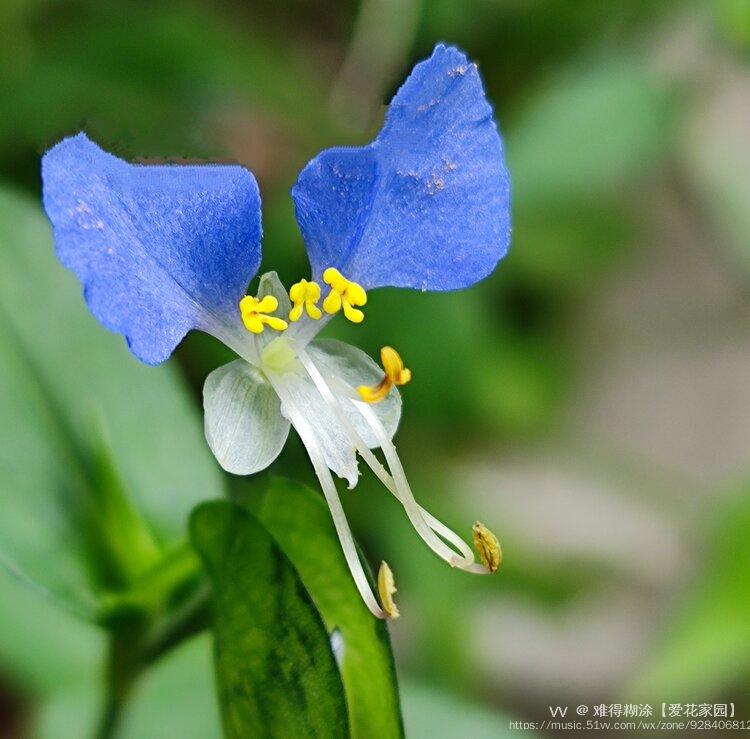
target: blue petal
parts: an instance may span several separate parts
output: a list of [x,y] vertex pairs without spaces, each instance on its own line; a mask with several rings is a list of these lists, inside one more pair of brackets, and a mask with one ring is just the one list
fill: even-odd
[[391,102],[384,126],[377,139],[366,147],[328,149],[306,165],[292,191],[297,217],[308,251],[313,275],[317,279],[325,268],[333,266],[366,288],[392,286],[445,291],[465,287],[487,276],[507,251],[510,239],[509,176],[504,163],[502,143],[476,67],[458,49],[437,45],[430,59],[418,64]]
[[240,166],[218,165],[131,165],[103,151],[83,134],[61,141],[42,157],[43,205],[53,226],[57,254],[64,265],[75,273],[84,286],[84,296],[92,313],[106,327],[125,336],[132,353],[150,365],[164,361],[192,327],[215,333],[238,322],[238,304],[261,261],[261,225],[259,192],[253,175]]

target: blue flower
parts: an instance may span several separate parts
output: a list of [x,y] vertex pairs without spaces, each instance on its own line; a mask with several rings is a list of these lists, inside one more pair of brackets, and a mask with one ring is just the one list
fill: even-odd
[[[107,153],[82,134],[63,140],[42,157],[43,204],[52,224],[58,257],[81,280],[89,309],[104,326],[125,336],[130,350],[142,361],[154,365],[167,359],[189,329],[199,329],[218,337],[240,357],[210,374],[204,386],[205,436],[219,463],[230,472],[247,475],[267,467],[281,451],[292,424],[305,445],[328,502],[350,569],[367,605],[377,617],[396,616],[393,576],[385,563],[379,575],[380,604],[373,594],[361,567],[331,472],[357,484],[357,453],[401,503],[420,536],[444,560],[469,572],[493,572],[501,563],[496,537],[480,524],[474,526],[474,542],[483,564],[478,564],[466,543],[416,503],[392,442],[400,418],[401,400],[397,388],[412,378],[395,349],[382,348],[382,369],[356,347],[314,337],[339,310],[353,323],[363,321],[368,289],[387,286],[444,291],[466,287],[487,276],[507,251],[510,237],[509,182],[501,142],[476,66],[455,48],[438,45],[429,59],[418,64],[393,99],[380,135],[366,147],[327,149],[305,166],[291,192],[312,272],[286,291],[273,271],[262,276],[257,297],[244,294],[261,261],[260,196],[253,175],[238,165],[131,165]],[[387,470],[371,452],[379,446],[387,460]]]
[[58,258],[83,282],[85,299],[96,318],[111,330],[124,334],[133,353],[145,363],[154,364],[165,361],[187,332],[194,327],[214,334],[218,326],[234,322],[238,304],[261,261],[261,223],[259,190],[252,174],[240,166],[132,166],[101,150],[82,133],[59,143],[42,157],[43,202],[53,227]]
[[510,233],[509,178],[503,159],[502,144],[492,117],[492,109],[485,98],[477,67],[455,48],[437,47],[428,61],[418,64],[391,102],[383,129],[373,143],[361,148],[336,148],[322,152],[303,169],[292,191],[298,221],[309,253],[313,277],[320,277],[324,269],[333,266],[366,289],[388,286],[433,290],[448,290],[466,287],[487,276],[507,251]]

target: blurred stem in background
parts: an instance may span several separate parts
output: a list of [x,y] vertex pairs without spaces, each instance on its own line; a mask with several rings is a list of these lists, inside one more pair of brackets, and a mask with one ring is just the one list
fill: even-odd
[[424,0],[363,0],[360,6],[352,37],[342,66],[333,84],[329,97],[331,117],[357,134],[361,134],[372,123],[393,80],[407,64],[415,37]]
[[163,603],[165,593],[172,594],[168,612],[133,608],[132,602],[114,604],[110,602],[105,622],[109,635],[105,692],[106,696],[96,737],[100,739],[109,739],[115,736],[137,681],[144,672],[164,655],[190,637],[208,628],[210,624],[210,591],[205,580],[195,584],[200,575],[200,566],[193,549],[185,545],[150,575],[150,581],[133,600],[142,603]]

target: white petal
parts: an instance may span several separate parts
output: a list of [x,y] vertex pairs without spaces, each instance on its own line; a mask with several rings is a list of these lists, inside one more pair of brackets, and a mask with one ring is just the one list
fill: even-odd
[[[282,383],[285,403],[293,404],[306,418],[316,434],[316,439],[328,466],[336,475],[347,480],[350,488],[355,486],[359,476],[356,446],[349,432],[326,402],[320,392],[300,364],[291,371],[274,374],[274,383]],[[320,340],[306,347],[310,358],[324,378],[352,427],[366,445],[372,448],[378,445],[376,436],[346,395],[337,390],[336,381],[345,383],[353,388],[363,384],[375,384],[381,380],[383,372],[365,353],[355,347],[333,340]],[[398,391],[393,389],[387,398],[373,406],[373,412],[377,414],[390,437],[395,433],[400,418],[401,400]],[[282,405],[282,413],[287,414],[287,409]]]
[[301,367],[298,371],[292,371],[274,375],[274,382],[282,385],[285,403],[280,410],[287,416],[291,412],[285,407],[286,403],[292,404],[301,413],[311,426],[328,467],[338,476],[347,480],[350,488],[355,486],[359,475],[355,448],[348,435],[313,383]]
[[206,440],[219,463],[226,471],[240,475],[248,475],[264,469],[277,457],[283,447],[289,432],[289,421],[281,415],[280,402],[276,393],[259,371],[243,360],[235,360],[213,371],[206,379],[203,390]]
[[[375,385],[383,379],[384,372],[366,353],[354,346],[332,339],[317,339],[307,346],[307,351],[324,377],[335,376],[355,389],[361,385]],[[390,438],[394,436],[399,424],[401,412],[401,396],[395,386],[385,399],[370,406],[380,420]],[[341,400],[352,425],[369,448],[375,448],[378,444],[376,436],[360,414],[349,401]]]
[[[299,321],[291,323],[286,332],[287,337],[294,340],[295,344],[303,348],[309,345],[316,336],[334,316],[323,313],[322,317],[318,320],[314,320],[309,317],[305,311]],[[323,306],[321,301],[319,307]]]
[[278,299],[278,308],[274,315],[288,321],[288,315],[291,309],[291,302],[287,291],[279,279],[277,272],[271,271],[263,274],[260,278],[258,292],[258,297],[262,298],[268,295],[272,295]]
[[[260,299],[268,295],[276,297],[278,301],[278,306],[276,311],[272,314],[270,314],[289,322],[289,313],[291,309],[291,303],[287,291],[278,278],[278,274],[274,271],[270,271],[263,274],[260,279],[257,296]],[[253,336],[258,348],[259,353],[272,341],[277,338],[286,334],[286,331],[280,332],[266,326],[262,333]]]

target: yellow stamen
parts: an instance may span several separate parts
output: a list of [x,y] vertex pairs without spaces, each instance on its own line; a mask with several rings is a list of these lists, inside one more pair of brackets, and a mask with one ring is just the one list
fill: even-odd
[[282,331],[286,329],[288,325],[285,321],[277,317],[265,314],[273,313],[278,307],[278,301],[276,297],[268,295],[260,300],[256,297],[248,296],[243,297],[239,304],[242,321],[247,330],[253,333],[257,334],[261,333],[266,325],[277,331]]
[[502,551],[498,540],[492,532],[479,522],[476,522],[472,528],[474,544],[481,560],[487,569],[492,573],[496,572],[499,568],[502,562]]
[[390,568],[386,562],[382,560],[378,574],[377,582],[382,608],[390,619],[394,619],[398,618],[400,613],[394,600],[393,596],[397,591],[393,574]]
[[400,386],[409,382],[411,378],[411,371],[405,367],[399,354],[392,347],[386,346],[381,349],[381,360],[385,373],[383,379],[375,386],[359,386],[357,390],[362,400],[370,404],[378,402],[384,399],[394,385]]
[[314,320],[320,319],[322,315],[321,311],[317,306],[321,293],[320,286],[316,282],[303,279],[291,286],[289,293],[293,306],[289,314],[290,321],[295,322],[301,318],[304,309],[309,317]]
[[404,367],[404,363],[396,350],[388,346],[381,348],[381,361],[386,374],[392,381],[396,385],[403,385],[407,383],[411,380],[411,371]]
[[343,308],[344,315],[349,320],[355,323],[360,323],[364,318],[364,313],[355,306],[365,306],[367,299],[366,291],[357,283],[346,279],[336,268],[330,267],[323,272],[323,281],[332,288],[323,303],[323,309],[330,314],[334,314]]

